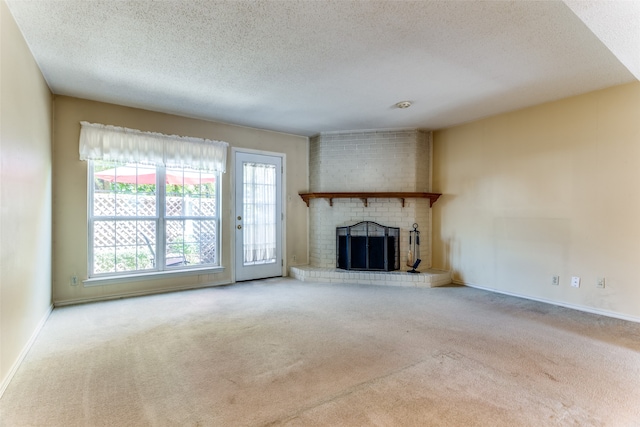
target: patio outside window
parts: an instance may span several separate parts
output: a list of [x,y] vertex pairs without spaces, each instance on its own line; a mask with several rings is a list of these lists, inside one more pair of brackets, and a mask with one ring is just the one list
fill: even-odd
[[228,142],[155,133],[114,126],[81,122],[79,147],[80,159],[88,162],[89,193],[88,197],[89,229],[89,246],[88,261],[90,278],[121,276],[144,273],[194,269],[220,266],[220,217],[219,213],[220,175],[225,172]]
[[100,161],[92,161],[90,165],[91,182],[89,231],[90,237],[90,276],[121,274],[136,272],[169,270],[219,265],[218,252],[218,174],[186,169]]

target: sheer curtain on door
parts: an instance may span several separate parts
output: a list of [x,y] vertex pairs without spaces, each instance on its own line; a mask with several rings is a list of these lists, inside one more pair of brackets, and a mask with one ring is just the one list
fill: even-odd
[[256,163],[244,163],[243,167],[244,183],[244,189],[243,193],[244,201],[244,265],[264,264],[276,262],[276,223],[275,210],[276,198],[276,165]]

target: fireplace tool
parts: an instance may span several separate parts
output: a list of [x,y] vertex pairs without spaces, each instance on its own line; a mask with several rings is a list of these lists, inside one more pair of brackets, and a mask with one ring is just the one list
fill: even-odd
[[[413,226],[413,230],[409,232],[409,250],[407,262],[407,265],[413,269],[407,271],[410,273],[421,273],[416,270],[421,261],[420,256],[420,233],[418,230],[418,224],[414,222]],[[415,255],[415,261],[413,260]]]
[[412,241],[411,230],[409,233],[409,241],[408,239],[409,244],[407,256],[406,266],[408,267],[412,267],[414,262],[413,252],[412,247]]

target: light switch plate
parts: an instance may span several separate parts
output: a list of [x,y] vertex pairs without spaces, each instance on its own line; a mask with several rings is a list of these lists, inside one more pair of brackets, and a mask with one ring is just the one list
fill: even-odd
[[580,277],[574,276],[573,276],[571,280],[571,286],[574,287],[579,288],[580,286]]

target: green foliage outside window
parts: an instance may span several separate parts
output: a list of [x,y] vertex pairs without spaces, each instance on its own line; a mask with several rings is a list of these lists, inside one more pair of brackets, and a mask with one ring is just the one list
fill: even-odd
[[[155,254],[156,250],[166,251],[167,267],[216,263],[215,238],[207,237],[207,233],[215,233],[215,228],[210,225],[210,218],[200,222],[196,219],[188,220],[200,224],[205,224],[201,232],[188,231],[186,242],[184,225],[165,229],[165,241],[160,243],[156,249],[155,240],[155,223],[152,218],[156,215],[157,189],[155,184],[139,184],[123,182],[110,182],[116,174],[126,180],[143,180],[147,182],[155,179],[155,171],[153,167],[140,166],[132,171],[132,166],[113,162],[93,161],[94,183],[94,197],[91,203],[92,208],[91,212],[96,216],[93,225],[110,223],[114,225],[95,227],[93,237],[93,273],[98,274],[146,270],[166,267],[156,265],[157,261]],[[158,214],[174,223],[181,223],[183,215],[205,216],[216,217],[216,182],[205,182],[197,185],[190,184],[182,185],[166,183],[165,188],[165,207]],[[172,180],[195,179],[192,171],[169,170]],[[98,178],[94,175],[106,170],[105,179]],[[110,170],[118,167],[128,167],[126,171]],[[148,238],[146,246],[140,239],[142,235]],[[137,217],[141,219],[122,218],[123,216]]]

